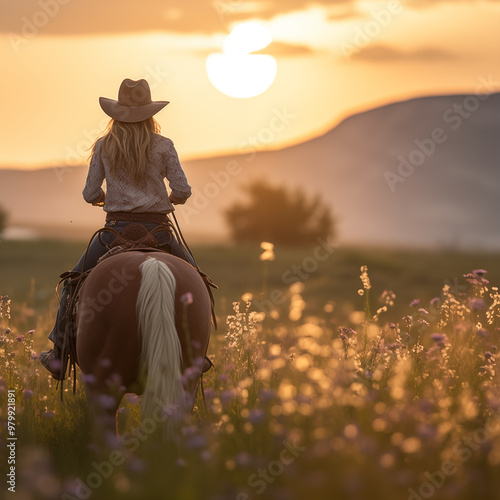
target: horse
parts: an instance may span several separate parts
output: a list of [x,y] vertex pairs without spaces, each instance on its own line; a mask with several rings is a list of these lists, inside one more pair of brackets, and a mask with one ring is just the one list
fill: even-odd
[[103,415],[118,434],[116,415],[122,397],[127,393],[142,394],[141,412],[142,422],[146,419],[160,430],[163,436],[172,436],[176,418],[167,416],[172,408],[181,407],[192,411],[209,341],[211,328],[211,300],[206,286],[197,269],[184,260],[165,252],[131,250],[106,257],[91,271],[80,289],[77,312],[76,360],[83,374],[86,395],[93,417]]

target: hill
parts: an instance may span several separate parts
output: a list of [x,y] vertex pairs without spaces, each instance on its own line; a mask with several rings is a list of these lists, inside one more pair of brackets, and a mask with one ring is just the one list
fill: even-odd
[[[221,211],[241,195],[240,186],[258,177],[293,187],[302,186],[312,193],[319,193],[330,203],[339,223],[339,238],[341,242],[384,245],[492,249],[500,249],[500,181],[498,170],[500,159],[500,94],[494,94],[481,100],[474,96],[461,95],[424,97],[388,105],[351,116],[326,134],[313,140],[277,151],[256,152],[251,146],[242,149],[242,154],[192,161],[182,163],[194,190],[192,199],[176,212],[188,239],[220,241],[228,237]],[[102,211],[86,205],[81,196],[86,174],[86,167],[57,167],[33,171],[0,170],[0,201],[11,213],[11,225],[35,228],[46,234],[87,235],[104,221]],[[256,131],[254,142],[265,136],[265,131]]]

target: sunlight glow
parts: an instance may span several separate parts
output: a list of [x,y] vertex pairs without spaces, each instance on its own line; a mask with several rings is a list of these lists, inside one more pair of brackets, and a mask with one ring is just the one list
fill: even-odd
[[206,62],[206,69],[209,80],[216,89],[228,96],[236,98],[250,98],[261,94],[269,88],[275,79],[277,71],[277,62],[271,55],[251,54],[268,46],[272,41],[272,37],[265,27],[257,23],[247,22],[235,27],[225,41],[223,47],[223,53],[213,53],[208,56]]
[[234,28],[224,42],[223,49],[224,53],[228,55],[239,55],[248,54],[262,49],[269,45],[272,41],[272,38],[269,32],[263,25],[253,22],[248,22],[239,25]]

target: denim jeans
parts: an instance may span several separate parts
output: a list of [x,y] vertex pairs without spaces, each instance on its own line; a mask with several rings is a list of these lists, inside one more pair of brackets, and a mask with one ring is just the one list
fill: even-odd
[[[66,323],[66,310],[68,295],[66,284],[64,282],[60,297],[60,302],[54,327],[49,336],[49,338],[58,348],[62,348]],[[95,237],[90,244],[87,252],[83,254],[73,270],[80,272],[86,271],[96,266],[100,257],[107,253],[108,248],[100,243],[99,237]],[[165,229],[164,231],[159,231],[155,232],[154,236],[161,248],[184,260],[197,267],[190,255],[183,252],[174,234]],[[127,225],[133,223],[129,221],[113,221],[106,223],[105,227],[112,228],[121,234]],[[107,245],[111,244],[115,236],[112,232],[102,232],[101,237],[102,241]],[[150,231],[161,225],[153,223],[141,223]]]

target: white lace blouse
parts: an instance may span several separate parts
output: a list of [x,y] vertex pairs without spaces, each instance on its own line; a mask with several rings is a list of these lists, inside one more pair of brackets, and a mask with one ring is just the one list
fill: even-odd
[[[177,153],[171,140],[158,134],[154,134],[150,148],[151,160],[148,165],[148,176],[143,187],[137,186],[127,172],[122,171],[115,175],[111,173],[109,165],[105,157],[100,151],[101,141],[97,142],[90,164],[87,178],[83,193],[84,200],[89,203],[98,203],[104,201],[103,209],[107,212],[143,212],[166,213],[173,211],[174,207],[170,201],[164,179],[168,180],[171,193],[176,202],[184,203],[191,194],[191,188],[179,161]],[[102,185],[106,178],[106,194],[103,190]]]

